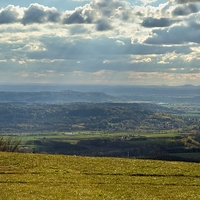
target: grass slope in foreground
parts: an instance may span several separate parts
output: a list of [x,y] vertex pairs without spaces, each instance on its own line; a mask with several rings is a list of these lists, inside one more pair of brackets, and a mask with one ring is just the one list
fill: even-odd
[[79,157],[74,156],[52,155],[23,154],[13,153],[0,153],[0,199],[3,200],[46,199],[50,200],[61,199],[79,200],[82,199],[86,200],[90,199],[94,200],[103,199],[124,200],[122,199],[132,200],[130,199],[139,200],[173,199],[189,200],[200,199],[200,165],[195,163],[172,162],[144,160],[112,158]]

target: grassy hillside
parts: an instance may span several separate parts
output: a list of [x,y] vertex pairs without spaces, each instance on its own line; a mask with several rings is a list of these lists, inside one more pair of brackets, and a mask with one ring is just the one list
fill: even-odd
[[200,168],[199,164],[193,163],[171,162],[143,160],[112,158],[105,158],[83,157],[73,156],[51,155],[24,154],[12,153],[0,153],[0,199],[3,200],[46,199],[50,200],[52,199],[89,200],[107,199],[120,200],[124,199],[131,200],[131,199],[138,200],[174,199],[189,200],[200,199],[200,176],[199,174]]

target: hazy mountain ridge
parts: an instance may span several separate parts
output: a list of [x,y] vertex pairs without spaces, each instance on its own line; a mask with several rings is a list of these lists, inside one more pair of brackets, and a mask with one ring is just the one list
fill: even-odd
[[28,103],[62,103],[81,102],[94,102],[98,103],[105,102],[122,102],[122,99],[117,97],[112,96],[101,92],[79,92],[68,90],[64,91],[56,92],[45,91],[37,92],[0,92],[0,102],[8,102],[13,103],[17,102]]
[[13,86],[9,85],[5,86],[1,85],[0,88],[0,102],[17,102],[40,103],[59,103],[82,102],[94,102],[98,103],[105,102],[132,102],[141,101],[145,102],[166,103],[199,103],[200,97],[200,86],[187,85],[179,86],[123,86],[113,85],[115,86],[107,85],[45,85],[39,84],[37,85],[19,85]]

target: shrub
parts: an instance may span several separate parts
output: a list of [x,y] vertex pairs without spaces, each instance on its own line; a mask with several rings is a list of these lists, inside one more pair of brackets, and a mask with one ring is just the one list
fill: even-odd
[[13,138],[14,137],[6,137],[6,138],[2,136],[0,136],[0,151],[13,152],[17,151],[19,148],[19,144],[20,146],[21,141]]

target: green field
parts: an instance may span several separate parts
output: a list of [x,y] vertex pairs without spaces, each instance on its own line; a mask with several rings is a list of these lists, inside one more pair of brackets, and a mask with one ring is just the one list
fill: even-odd
[[165,138],[169,138],[178,136],[182,135],[186,135],[186,133],[180,133],[171,131],[160,133],[145,133],[125,132],[121,132],[111,133],[95,131],[87,131],[83,132],[84,131],[80,132],[67,133],[61,132],[48,132],[30,133],[26,135],[21,134],[18,138],[18,136],[15,137],[22,141],[22,143],[29,141],[31,141],[43,139],[49,139],[58,140],[69,141],[70,143],[74,143],[74,142],[86,139],[92,139],[109,138],[113,138],[127,136],[143,137],[152,138],[160,138],[164,137]]
[[99,200],[106,199],[120,200],[124,199],[131,200],[149,200],[172,199],[189,200],[200,199],[200,165],[195,163],[172,162],[144,160],[113,158],[77,157],[79,156],[47,155],[8,153],[0,153],[0,200],[15,200],[46,199],[50,200],[61,199],[59,200],[68,199],[76,200],[83,199]]
[[[17,136],[10,136],[15,140],[20,140],[19,152],[28,153],[34,152],[35,153],[63,154],[68,155],[86,156],[123,157],[146,158],[171,160],[184,161],[200,161],[200,157],[193,157],[193,152],[200,152],[200,143],[197,135],[192,135],[189,133],[182,133],[177,131],[173,131],[154,133],[147,133],[119,132],[113,133],[94,131],[83,131],[81,132],[47,132],[23,133]],[[176,153],[188,153],[188,156],[183,156]],[[5,136],[5,138],[9,138],[9,136]],[[191,157],[189,156],[191,153]]]
[[[199,119],[200,117],[199,104],[191,104],[185,103],[185,104],[178,103],[176,104],[166,105],[164,106],[172,109],[174,109],[175,113],[175,114],[189,118],[192,118]],[[181,111],[180,113],[178,112]]]
[[200,153],[198,152],[194,153],[177,153],[172,155],[177,156],[188,159],[195,159],[199,161],[200,161]]

